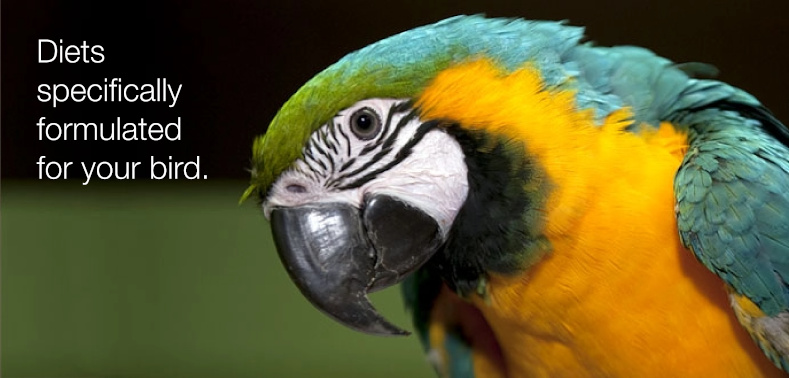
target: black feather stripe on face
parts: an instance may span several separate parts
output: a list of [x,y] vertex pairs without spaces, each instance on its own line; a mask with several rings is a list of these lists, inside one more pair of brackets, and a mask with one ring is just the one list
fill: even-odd
[[380,174],[387,171],[407,158],[411,153],[413,149],[424,137],[427,133],[437,127],[437,122],[425,122],[419,126],[416,132],[408,142],[402,148],[398,150],[393,159],[385,165],[366,174],[355,181],[339,189],[348,189],[357,188],[374,179]]

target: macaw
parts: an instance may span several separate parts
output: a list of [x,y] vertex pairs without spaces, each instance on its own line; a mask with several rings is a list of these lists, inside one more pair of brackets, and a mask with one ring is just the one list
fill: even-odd
[[408,333],[384,319],[368,301],[367,293],[400,283],[426,354],[442,377],[573,377],[782,376],[789,368],[789,130],[749,93],[711,78],[715,68],[701,63],[676,64],[638,46],[602,47],[582,41],[584,29],[557,22],[458,16],[392,36],[347,55],[312,78],[281,107],[264,134],[253,142],[251,184],[243,197],[258,197],[270,223],[277,251],[292,280],[314,305],[342,324],[370,334],[401,335]]

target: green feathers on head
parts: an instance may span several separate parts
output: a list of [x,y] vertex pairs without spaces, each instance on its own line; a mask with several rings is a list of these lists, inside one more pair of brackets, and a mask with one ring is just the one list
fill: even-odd
[[499,62],[508,69],[513,69],[534,58],[537,54],[553,63],[560,63],[559,56],[576,44],[582,35],[582,29],[564,26],[555,22],[540,22],[510,19],[487,19],[481,16],[458,16],[429,25],[410,30],[380,41],[346,56],[311,79],[286,102],[271,122],[266,134],[255,139],[253,146],[251,184],[242,197],[242,201],[254,194],[264,198],[277,177],[302,155],[302,149],[312,133],[343,109],[367,98],[415,98],[436,74],[453,63],[484,55]]

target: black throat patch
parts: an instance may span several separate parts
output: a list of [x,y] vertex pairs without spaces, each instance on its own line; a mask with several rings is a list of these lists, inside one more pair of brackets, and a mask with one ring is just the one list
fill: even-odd
[[456,124],[450,124],[445,130],[457,140],[463,151],[468,171],[468,197],[459,212],[447,236],[447,240],[431,261],[428,269],[436,271],[453,291],[464,297],[475,292],[484,297],[487,273],[514,274],[520,272],[534,263],[550,249],[548,240],[542,235],[544,208],[550,186],[546,174],[527,154],[521,141],[508,140],[504,137],[483,132],[465,129]]

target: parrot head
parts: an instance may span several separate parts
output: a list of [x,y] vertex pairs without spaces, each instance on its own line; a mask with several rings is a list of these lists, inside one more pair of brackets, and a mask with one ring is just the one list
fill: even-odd
[[[485,93],[495,88],[465,88],[464,79],[479,75],[495,78],[525,68],[527,74],[541,73],[529,91],[540,94],[543,85],[561,88],[573,67],[562,67],[560,57],[581,38],[582,30],[553,23],[461,16],[401,33],[347,55],[308,81],[279,110],[266,132],[254,141],[250,186],[243,197],[258,196],[270,224],[281,261],[302,293],[317,307],[336,320],[356,330],[374,334],[395,335],[408,333],[385,320],[368,301],[367,293],[395,285],[426,264],[440,273],[450,288],[461,294],[483,293],[486,271],[506,272],[516,270],[546,250],[539,229],[540,205],[550,184],[541,170],[527,159],[523,144],[505,132],[495,132],[496,125],[484,111],[499,100],[486,100]],[[457,98],[479,101],[468,106]],[[537,104],[551,103],[549,98],[535,100]]]

